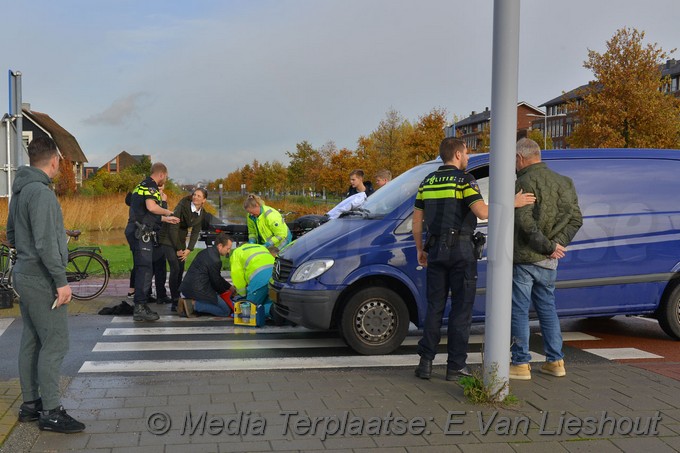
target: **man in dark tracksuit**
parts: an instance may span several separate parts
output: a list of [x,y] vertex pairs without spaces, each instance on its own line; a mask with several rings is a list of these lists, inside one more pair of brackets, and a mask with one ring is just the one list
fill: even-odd
[[151,166],[151,175],[135,187],[130,200],[129,219],[125,234],[133,254],[135,281],[134,301],[135,305],[133,317],[133,321],[154,321],[159,319],[159,315],[148,307],[148,295],[150,291],[153,272],[153,249],[157,240],[156,236],[162,222],[173,223],[179,222],[179,218],[172,216],[173,212],[161,206],[161,195],[158,189],[159,185],[164,185],[168,177],[167,167],[158,161]]
[[13,275],[13,284],[20,297],[20,308],[23,321],[23,328],[19,356],[19,374],[24,402],[19,409],[19,421],[24,422],[38,420],[39,429],[72,434],[84,430],[85,425],[69,416],[60,404],[59,385],[61,365],[69,347],[69,336],[67,320],[67,305],[71,299],[71,289],[68,284],[65,270],[68,259],[68,252],[61,208],[54,193],[50,188],[51,180],[58,174],[61,155],[52,139],[40,136],[30,143],[28,149],[30,166],[18,168],[12,188],[13,196],[10,203],[7,224],[7,239],[17,249],[17,259]]
[[[440,156],[444,164],[424,179],[419,188],[414,207],[413,230],[419,264],[427,267],[427,293],[428,303],[422,338],[418,344],[419,364],[415,371],[416,376],[430,380],[433,360],[440,340],[442,320],[449,291],[451,291],[451,307],[448,324],[448,341],[447,380],[452,380],[461,375],[470,375],[466,362],[472,310],[476,291],[477,265],[472,238],[478,219],[488,218],[488,210],[473,176],[465,173],[468,160],[468,149],[461,139],[445,138],[440,145]],[[422,233],[423,219],[428,229],[427,247],[423,248]]]

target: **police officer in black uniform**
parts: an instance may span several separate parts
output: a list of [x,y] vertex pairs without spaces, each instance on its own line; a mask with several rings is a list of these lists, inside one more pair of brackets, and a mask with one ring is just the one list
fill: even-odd
[[[418,344],[419,364],[415,371],[416,376],[428,380],[431,376],[432,364],[441,335],[440,331],[448,292],[451,291],[451,306],[448,325],[448,341],[447,380],[452,380],[461,375],[470,375],[466,362],[472,310],[476,291],[477,265],[472,238],[478,219],[488,219],[488,208],[473,176],[465,173],[468,161],[468,149],[462,140],[450,137],[443,140],[440,145],[440,156],[444,164],[425,178],[419,187],[415,202],[413,220],[413,232],[420,264],[427,267],[427,293],[428,303],[422,338]],[[423,219],[427,229],[427,239],[423,247]]]
[[[447,296],[451,291],[451,308],[448,321],[447,366],[446,380],[453,380],[462,375],[469,376],[470,372],[466,364],[470,325],[477,283],[477,259],[473,237],[478,219],[488,219],[488,207],[484,201],[476,181],[472,175],[465,173],[469,158],[467,146],[462,140],[450,137],[440,143],[440,156],[444,164],[424,179],[419,188],[415,202],[412,228],[420,265],[427,267],[427,293],[428,303],[422,337],[418,344],[419,364],[415,371],[416,376],[430,380],[433,361],[441,335],[441,327]],[[515,197],[515,208],[535,202],[534,194],[520,192]],[[427,240],[423,246],[423,219],[427,229]]]
[[147,306],[153,272],[153,250],[157,243],[157,234],[160,229],[161,222],[178,223],[179,219],[173,216],[173,212],[161,206],[162,201],[159,186],[164,185],[168,177],[168,170],[164,164],[157,162],[152,165],[150,176],[136,186],[131,195],[128,224],[125,230],[125,234],[133,254],[135,281],[134,301],[135,305],[133,317],[133,321],[154,321],[159,319],[159,315]]

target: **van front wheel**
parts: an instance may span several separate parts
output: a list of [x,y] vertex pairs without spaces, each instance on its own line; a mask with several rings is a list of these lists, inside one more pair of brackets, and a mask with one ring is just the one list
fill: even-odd
[[680,285],[676,285],[663,299],[657,313],[657,318],[660,326],[664,332],[676,340],[680,340]]
[[348,302],[345,306],[340,321],[340,330],[343,337],[349,346],[358,353],[366,355],[375,355],[391,353],[401,345],[408,332],[409,320],[409,314],[404,300],[395,292],[386,288],[366,288],[357,292]]

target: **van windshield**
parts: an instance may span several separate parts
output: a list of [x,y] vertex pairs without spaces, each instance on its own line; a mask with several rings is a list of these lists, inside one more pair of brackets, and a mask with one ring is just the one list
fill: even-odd
[[415,195],[420,184],[427,175],[437,169],[441,164],[441,162],[430,162],[413,168],[400,175],[378,190],[373,193],[359,209],[369,217],[382,217],[392,212],[396,208]]

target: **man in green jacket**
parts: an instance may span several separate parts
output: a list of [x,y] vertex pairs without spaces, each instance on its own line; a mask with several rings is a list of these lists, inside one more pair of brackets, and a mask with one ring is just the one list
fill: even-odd
[[535,194],[536,204],[515,209],[511,335],[512,339],[511,351],[512,359],[509,375],[510,379],[530,380],[529,327],[529,306],[533,303],[539,319],[547,362],[541,367],[541,372],[557,377],[566,376],[562,348],[562,337],[555,305],[554,293],[558,261],[566,255],[567,247],[583,223],[576,192],[572,180],[549,169],[541,160],[541,149],[535,141],[525,138],[517,142],[516,157],[517,172],[516,189]]
[[40,137],[33,140],[28,147],[30,166],[18,168],[12,188],[12,195],[7,222],[7,239],[17,249],[17,259],[13,275],[13,284],[20,297],[20,307],[23,323],[23,329],[19,354],[19,368],[20,382],[24,401],[19,410],[19,422],[37,421],[40,429],[64,433],[76,433],[84,430],[85,425],[69,416],[60,403],[60,368],[69,347],[69,336],[67,318],[67,305],[71,300],[71,289],[67,282],[65,269],[68,261],[68,252],[61,208],[57,199],[50,187],[53,178],[58,174],[61,155],[54,141],[47,137]]

